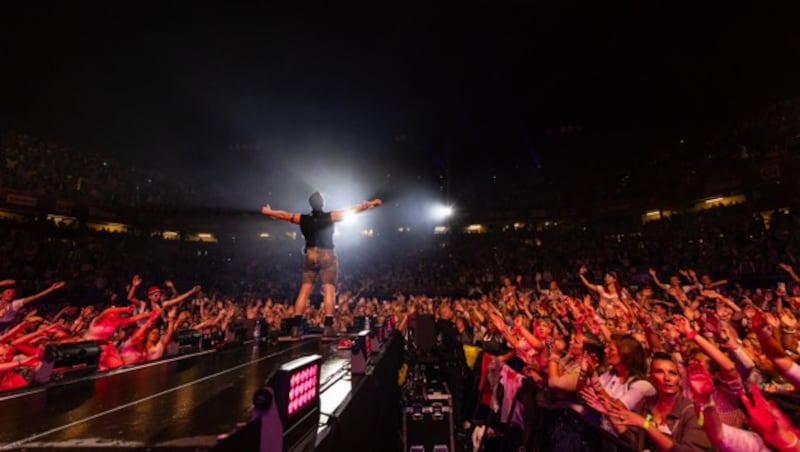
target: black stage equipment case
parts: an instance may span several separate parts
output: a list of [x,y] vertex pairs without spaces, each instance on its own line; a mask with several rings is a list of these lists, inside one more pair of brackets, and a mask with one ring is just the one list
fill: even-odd
[[452,398],[446,384],[431,381],[425,384],[424,393],[420,396],[404,400],[402,409],[403,447],[403,452],[454,452],[454,430],[452,406]]

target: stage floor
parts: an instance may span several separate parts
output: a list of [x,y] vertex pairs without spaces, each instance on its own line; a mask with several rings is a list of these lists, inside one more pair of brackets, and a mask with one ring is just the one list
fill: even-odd
[[[208,448],[216,444],[218,436],[234,431],[238,423],[249,421],[253,394],[280,364],[304,355],[320,353],[324,360],[321,372],[321,413],[333,413],[349,394],[355,382],[351,380],[349,369],[349,350],[340,353],[329,343],[322,343],[318,338],[296,342],[286,342],[268,346],[247,344],[226,350],[207,352],[164,360],[129,369],[123,369],[58,386],[40,387],[0,396],[0,449],[66,449],[70,450],[108,448]],[[324,414],[320,416],[322,424],[327,420]]]

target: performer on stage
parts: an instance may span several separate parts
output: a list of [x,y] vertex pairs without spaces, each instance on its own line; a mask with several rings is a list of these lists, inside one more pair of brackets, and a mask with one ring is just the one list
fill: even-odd
[[324,199],[321,193],[315,191],[309,198],[309,203],[312,209],[310,214],[291,213],[272,209],[269,204],[263,206],[261,212],[265,215],[299,225],[306,242],[304,250],[305,258],[302,273],[302,284],[295,303],[295,315],[292,326],[292,337],[298,338],[303,313],[318,275],[321,282],[324,299],[323,304],[325,312],[324,331],[322,336],[331,337],[336,335],[333,325],[333,319],[335,295],[335,285],[337,277],[338,265],[333,243],[334,223],[342,220],[345,214],[349,212],[358,213],[383,204],[381,199],[373,199],[347,209],[324,212]]

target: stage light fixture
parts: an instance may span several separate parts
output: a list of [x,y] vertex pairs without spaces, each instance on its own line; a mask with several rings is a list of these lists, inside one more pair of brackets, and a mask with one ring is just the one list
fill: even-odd
[[442,205],[436,205],[431,208],[431,215],[434,220],[440,221],[445,219],[449,217],[454,213],[454,209],[452,206]]
[[260,417],[262,421],[260,442],[262,451],[270,450],[297,451],[306,450],[309,445],[313,448],[315,442],[320,409],[319,391],[322,357],[318,355],[308,355],[283,364],[267,379],[266,388],[270,393],[268,397],[262,389],[254,395],[253,412],[254,417]]
[[319,407],[319,388],[321,359],[321,355],[310,355],[284,364],[278,369],[267,385],[273,388],[278,409],[285,426],[293,424],[307,414]]

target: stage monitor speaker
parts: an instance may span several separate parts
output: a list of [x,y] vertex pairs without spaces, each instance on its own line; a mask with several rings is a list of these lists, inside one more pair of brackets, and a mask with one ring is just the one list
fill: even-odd
[[371,351],[371,342],[370,333],[368,330],[360,331],[353,341],[353,344],[351,348],[351,375],[362,375],[366,374],[367,365]]
[[[251,337],[247,335],[248,331],[248,327],[245,320],[236,320],[229,324],[226,332],[224,342],[227,345],[234,345],[243,343],[245,340]],[[249,329],[252,336],[252,328]]]
[[184,329],[182,330],[177,330],[174,332],[171,340],[167,347],[167,356],[173,356],[183,354],[193,353],[200,350],[201,333],[199,331],[190,329]]
[[80,341],[46,346],[42,359],[42,365],[34,376],[34,381],[38,383],[45,383],[52,381],[84,377],[97,371],[101,351],[100,347],[96,341]]

